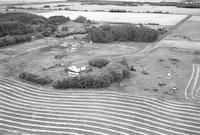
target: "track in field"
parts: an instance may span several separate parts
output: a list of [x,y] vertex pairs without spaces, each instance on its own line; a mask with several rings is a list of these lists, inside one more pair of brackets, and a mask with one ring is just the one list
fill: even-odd
[[57,135],[61,134],[64,135],[97,135],[200,135],[200,105],[198,104],[187,102],[177,102],[144,97],[139,97],[133,96],[123,93],[107,91],[68,91],[62,92],[39,89],[27,84],[22,83],[2,77],[0,77],[0,130],[19,132],[28,134]]
[[200,76],[199,78],[200,70],[200,65],[196,64],[193,64],[193,68],[191,76],[186,88],[185,92],[185,96],[187,100],[195,102],[200,102],[200,78],[199,80]]

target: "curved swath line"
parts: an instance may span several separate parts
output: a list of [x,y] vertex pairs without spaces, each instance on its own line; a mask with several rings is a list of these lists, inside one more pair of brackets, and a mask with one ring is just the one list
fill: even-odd
[[[139,127],[138,125],[138,128],[143,129],[145,132],[145,130],[154,134],[154,135],[158,134],[158,135],[162,134],[163,135],[168,135],[157,131],[156,131],[145,128]],[[67,129],[67,127],[62,127],[64,128],[58,127],[48,126],[40,125],[40,127],[52,128],[61,129]],[[29,125],[29,126],[33,126],[34,125],[35,127],[35,124],[23,123],[24,126]],[[14,123],[23,124],[15,121],[9,120],[7,120],[9,121],[13,124]],[[95,134],[93,133],[95,135],[97,134],[97,133],[101,135],[102,134],[106,134],[104,133],[103,133],[99,132],[101,133],[96,132]],[[74,124],[74,126],[77,126],[81,124],[79,124]],[[78,130],[81,128],[77,128],[74,130]],[[70,123],[70,125],[72,124],[74,123]],[[84,130],[87,131],[88,133],[88,130]],[[70,129],[72,129],[71,126]],[[36,131],[38,130],[36,129],[35,129]],[[86,127],[87,129],[87,124]],[[0,119],[1,121],[1,117]],[[33,130],[32,128],[31,130]],[[81,130],[83,130],[82,128]],[[145,134],[144,132],[143,134]],[[109,135],[108,133],[107,135]]]
[[[157,122],[158,121],[162,122],[163,120],[166,124],[166,122],[172,125],[175,124],[183,126],[187,126],[184,128],[194,128],[195,131],[200,130],[199,125],[197,126],[193,126],[188,124],[180,123],[182,122],[176,123],[178,122],[172,122],[162,119],[158,119],[156,117],[152,117],[151,115],[147,114],[148,115],[144,114],[144,116],[148,117],[153,119],[157,119]],[[61,120],[61,121],[65,120],[63,117],[62,119],[51,117],[47,116],[49,117],[44,116],[40,117],[42,116],[35,116],[23,114],[24,115],[18,114],[17,115],[22,115],[21,116],[21,117],[25,116],[28,117],[40,119],[45,119],[50,120],[54,119],[52,120]],[[1,110],[0,112],[8,113],[11,114],[16,115],[16,114],[15,113],[10,111],[11,112]],[[79,118],[87,118],[88,120],[88,117],[78,116],[70,115],[70,118],[74,116],[74,117]],[[141,113],[133,112],[133,114],[140,115],[141,115]],[[101,119],[103,118],[99,119],[97,116],[95,119],[96,120],[103,120]],[[123,124],[118,122],[116,122],[118,123],[114,122],[112,123],[119,124]],[[107,121],[106,119],[102,119],[105,121]],[[143,116],[138,116],[142,118]],[[69,117],[69,113],[67,116]],[[126,130],[128,130],[127,128]]]
[[[122,93],[124,94],[117,92],[110,92],[109,90],[109,93],[116,94],[117,95],[130,96],[129,94]],[[184,104],[185,106],[185,103],[179,102],[175,102],[168,100],[165,101],[170,102],[168,104],[171,102],[172,105],[177,104],[182,104],[183,105]],[[142,98],[151,99],[152,100],[153,99],[159,101],[159,102],[163,102],[163,100],[159,100],[155,98],[143,97],[139,97]],[[189,105],[195,105],[193,104],[186,102],[188,106]],[[59,93],[54,93],[53,95],[54,97]],[[95,91],[95,94],[100,94],[99,93],[99,90],[98,93]],[[66,93],[60,93],[63,94],[70,94],[68,93],[64,92]],[[103,94],[105,95],[107,93],[104,92]],[[85,91],[84,91],[84,93],[89,93]],[[78,94],[76,91],[75,94]],[[83,95],[83,93],[80,94]],[[197,105],[195,103],[196,107]],[[21,87],[23,86],[18,86]],[[50,93],[45,93],[48,94]]]
[[[29,102],[30,101],[32,103],[39,103],[41,106],[41,104],[46,105],[60,106],[64,106],[67,104],[65,103],[71,102],[71,103],[73,102],[78,103],[75,101],[87,102],[91,101],[92,102],[105,102],[103,103],[108,102],[114,104],[119,104],[126,103],[126,105],[131,105],[135,103],[141,103],[148,104],[149,107],[150,106],[155,107],[153,104],[149,104],[149,103],[148,101],[147,103],[141,100],[139,102],[138,100],[133,102],[134,101],[129,101],[125,100],[108,98],[101,98],[97,99],[96,97],[92,98],[94,97],[88,98],[72,98],[72,99],[70,98],[63,100],[63,102],[43,100],[39,100],[35,98],[27,98],[26,96],[20,95],[13,93],[12,94],[10,90],[9,92],[7,91],[2,90],[0,91],[2,94],[2,92],[6,94],[3,94],[10,97],[12,96],[13,98],[17,98],[22,99]],[[192,112],[192,114],[195,113],[200,113],[200,111],[196,110],[186,109],[178,109],[179,111]],[[176,110],[176,108],[173,109]],[[157,107],[159,106],[156,106],[156,108]]]
[[[192,91],[193,94],[192,95],[193,99],[198,102],[200,100],[198,96],[198,91],[199,93],[200,86],[196,89],[194,90],[196,91]],[[198,66],[198,70],[200,68],[199,64]],[[199,81],[199,78],[198,79]]]
[[[0,126],[0,133],[2,131],[9,132],[15,134],[13,133],[17,134],[21,134],[20,133],[18,130],[14,130],[6,129],[2,128],[2,126]],[[21,135],[35,135],[37,134],[24,133]],[[79,135],[77,134],[70,134],[73,135]],[[1,124],[0,123],[0,125],[1,125]]]
[[[99,90],[95,91],[91,91],[81,90],[83,91],[77,90],[72,91],[66,90],[65,92],[57,91],[54,92],[53,90],[48,90],[35,87],[32,86],[24,83],[14,81],[10,80],[6,81],[6,83],[12,82],[16,83],[11,85],[17,85],[22,88],[25,88],[23,86],[27,85],[29,86],[25,87],[26,88],[33,89],[38,95],[39,90],[41,95],[44,91],[46,91],[45,94],[42,95],[48,94],[46,95],[52,95],[54,96],[62,94],[69,94],[69,92],[72,93],[77,94],[81,93],[81,94],[85,93],[89,93],[94,92],[96,94],[97,94],[101,93],[106,94],[105,92],[109,93],[108,92],[110,93],[108,94],[114,94],[126,96],[130,96],[130,95],[125,93],[119,92],[107,91],[109,90],[105,91],[105,89],[103,92]],[[186,103],[190,105],[192,103],[185,102],[181,102],[166,100],[166,101],[178,104],[186,104]],[[151,97],[153,98],[142,96],[141,96],[142,98],[155,99],[157,98],[155,98]],[[6,80],[2,80],[3,83]],[[161,102],[164,100],[160,100]],[[23,83],[24,85],[22,86]],[[33,88],[30,88],[31,87]],[[53,94],[50,94],[51,93]]]
[[[80,123],[74,123],[74,121],[80,121],[74,120],[73,122],[69,122],[69,119],[67,123],[59,123],[59,126],[58,123],[53,124],[55,125],[46,125],[42,124],[38,125],[39,124],[33,124],[33,120],[28,119],[28,121],[31,123],[21,122],[16,122],[23,119],[24,118],[15,118],[15,120],[6,119],[5,121],[11,121],[12,123],[16,123],[26,125],[24,124],[37,127],[38,126],[44,128],[48,128],[50,129],[55,128],[59,130],[62,130],[68,128],[65,126],[69,125],[74,126],[84,126],[86,128],[94,128],[94,131],[96,130],[95,128],[100,129],[102,132],[102,129],[105,130],[104,133],[109,131],[109,130],[115,133],[116,134],[121,133],[119,134],[129,135],[127,134],[122,132],[116,131],[109,129],[97,126],[92,125],[92,122],[90,125],[89,123],[90,122],[84,121],[88,123],[86,124],[87,125]],[[183,133],[170,130],[161,128],[159,127],[153,126],[150,124],[144,123],[144,121],[142,125],[144,125],[150,128],[149,131],[150,131],[157,134],[168,135],[169,133],[172,134],[170,133],[177,134],[188,135],[188,134],[183,131]],[[134,123],[141,124],[141,122],[135,121],[136,122]],[[0,120],[4,121],[4,119],[0,117]],[[166,134],[162,132],[164,132],[169,132]],[[158,128],[153,130],[152,129],[152,128]],[[196,134],[194,133],[196,132],[192,131],[193,134]],[[44,120],[43,122],[40,123],[45,123]],[[163,131],[156,131],[159,130],[158,129]],[[47,123],[48,124],[48,122],[45,122]],[[199,133],[198,131],[197,133]],[[50,121],[49,124],[50,122],[51,123]]]
[[[109,116],[101,114],[93,114],[89,112],[90,113],[86,112],[81,112],[81,114],[83,114],[87,116],[88,115],[89,115],[96,118],[97,116],[97,118],[100,117],[108,118],[108,120],[112,118],[112,119],[116,119],[117,121],[116,122],[120,124],[126,125],[128,124],[121,121],[129,121],[130,123],[130,120],[127,120],[113,116]],[[149,132],[152,131],[145,128],[143,128],[139,126],[133,125],[130,126],[141,129],[143,131],[148,130]],[[66,114],[68,115],[67,116],[73,116],[74,117],[80,115],[80,112],[74,112],[72,113],[77,115]],[[59,115],[61,117],[65,117],[66,115]],[[59,116],[57,115],[59,114],[55,114],[55,116]],[[140,131],[137,131],[137,133],[140,133]],[[113,122],[113,120],[109,120],[112,122]],[[46,114],[45,112],[44,114]],[[54,116],[53,114],[52,116]]]
[[194,84],[191,90],[191,99],[195,98],[193,96],[195,88],[196,87],[199,76],[199,70],[200,70],[198,66],[197,69],[197,73],[195,79]]
[[[116,125],[106,124],[104,120],[104,122],[98,122],[94,120],[96,119],[92,120],[88,120],[76,119],[68,118],[67,117],[66,122],[57,122],[47,121],[43,121],[31,119],[32,120],[21,117],[5,116],[7,115],[0,114],[0,116],[11,118],[22,120],[26,120],[24,121],[30,120],[30,124],[32,122],[38,122],[48,124],[57,124],[56,127],[63,127],[58,125],[67,125],[67,123],[72,123],[76,122],[74,123],[80,122],[85,123],[83,122],[87,123],[87,127],[90,127],[90,125],[95,124],[104,125],[102,126],[107,126],[109,127],[104,129],[105,131],[105,129],[111,132],[115,132],[115,134],[126,134],[126,135],[130,134],[131,131],[131,134],[136,133],[136,131],[126,128],[122,128]],[[109,128],[110,127],[118,128],[118,130],[114,130]],[[126,131],[127,133],[121,131],[119,131],[123,129],[124,130],[128,130]],[[102,127],[98,126],[101,131],[102,129]],[[130,127],[131,125],[126,124]],[[90,123],[92,124],[89,124]],[[43,124],[42,125],[43,127]]]
[[[51,98],[46,98],[44,97],[41,99],[45,99],[49,100],[50,99],[51,100],[56,99],[57,100],[61,100],[59,99],[64,97],[62,96],[63,97],[56,98],[52,96]],[[11,86],[9,87],[5,86],[0,86],[1,87],[5,89],[11,89],[11,87],[13,88],[14,90],[14,88],[19,90],[17,91],[20,91],[19,88],[16,88]],[[164,105],[162,104],[161,104],[155,101],[152,100],[154,99],[148,100],[150,99],[147,99],[148,101],[153,102],[157,104]],[[71,95],[73,96],[69,95],[68,96],[64,96],[66,98],[73,97],[77,97],[77,95]],[[92,95],[79,95],[79,97],[82,96],[82,97],[85,96],[90,96]],[[183,109],[189,106],[181,106]],[[96,97],[98,97],[93,94],[92,96]],[[100,95],[105,97],[107,95]],[[133,97],[139,99],[140,98],[142,97],[137,98],[139,97]],[[36,96],[37,99],[40,97]],[[24,94],[28,92],[23,92]],[[123,97],[121,96],[119,97],[121,98]],[[31,96],[30,93],[29,96]],[[177,106],[176,109],[178,109]],[[143,97],[142,99],[144,100]],[[98,96],[100,96],[99,94]],[[116,96],[118,97],[120,96]]]
[[[176,117],[172,114],[166,114],[171,116],[160,115],[162,114],[157,113],[142,109],[138,108],[137,109],[133,108],[138,111],[141,111],[145,112],[146,117],[148,113],[160,116],[160,117],[164,117],[170,119],[170,117],[172,117],[171,119],[184,122],[188,122],[192,124],[192,123],[195,124],[199,124],[200,122],[194,122],[198,119],[194,119],[192,122],[191,119],[192,118],[188,118],[190,120],[182,120],[181,118],[177,118],[177,115]],[[20,106],[20,107],[17,105],[20,109],[21,107],[23,110],[22,112],[27,113],[33,113],[31,112],[35,111],[37,110],[30,109],[33,111],[28,111],[26,110],[24,111],[24,108]],[[55,111],[50,110],[50,113],[49,111],[49,109],[47,113],[46,111],[47,114],[52,115],[52,113],[53,111],[54,113]],[[14,110],[11,108],[6,106],[6,107],[0,105],[2,107],[7,109],[9,108],[10,110]],[[3,103],[10,106],[13,106],[7,103]],[[183,118],[187,118],[188,117],[184,116]],[[147,108],[148,110],[148,107],[144,107],[142,108]],[[61,115],[55,115],[59,117]],[[61,113],[57,111],[56,112],[56,113]],[[150,118],[151,116],[150,114],[150,116],[148,115]],[[162,112],[165,114],[167,113]],[[16,107],[17,106],[13,107],[16,108]],[[42,112],[41,112],[42,114],[44,113]],[[180,115],[179,117],[181,117]],[[138,106],[139,108],[139,105]]]
[[[52,98],[48,98],[48,100],[44,100],[43,98],[39,99],[38,98],[37,96],[32,96],[28,94],[20,92],[18,89],[16,92],[16,90],[6,87],[3,86],[4,90],[3,88],[2,90],[0,85],[0,90],[3,91],[4,91],[9,94],[9,92],[13,95],[17,96],[24,99],[28,99],[29,100],[38,102],[39,100],[42,104],[42,102],[48,102],[48,104],[52,103],[55,104],[59,103],[60,104],[64,104],[65,101],[69,101],[69,98],[73,100],[74,99],[74,100],[78,98],[78,100],[81,100],[88,99],[88,96],[85,98],[78,96],[77,97],[73,96],[73,98],[73,99],[70,98],[72,98],[71,96],[67,96],[69,97],[64,99],[58,99],[61,101],[53,100]],[[120,98],[115,98],[107,97],[109,98],[101,97],[94,96],[89,98],[90,99],[95,99],[97,101],[112,100],[110,99],[115,100],[117,99],[116,103],[118,101],[124,101],[129,102],[131,103],[132,99],[131,101],[127,101],[127,98],[126,99],[126,100],[125,100],[121,98],[119,99]],[[169,107],[165,105],[160,105],[163,106],[166,108],[170,108],[183,111],[183,110],[185,111],[189,111],[193,110],[197,112],[200,112],[200,108],[196,109],[198,110],[189,108],[183,107],[185,108],[179,108]],[[145,100],[143,99],[142,101],[144,102]],[[13,91],[12,93],[10,92]],[[15,94],[18,93],[20,94]],[[154,104],[157,105],[159,104]],[[139,100],[141,100],[140,98]],[[134,102],[136,102],[135,100]],[[139,102],[138,100],[137,102]],[[7,90],[9,91],[6,91]],[[51,101],[52,100],[54,101]],[[149,105],[149,102],[148,103]]]
[[188,89],[189,88],[189,84],[190,86],[195,72],[196,67],[195,69],[196,65],[194,64],[193,63],[193,68],[191,76],[185,90],[185,97],[186,99],[190,99],[188,92],[189,93],[190,93]]
[[[83,109],[75,109],[77,111],[83,111]],[[102,112],[107,112],[110,113],[107,111],[103,111],[98,109],[95,109],[101,111]],[[120,113],[121,114],[117,113],[111,112],[114,114],[115,114],[124,115]],[[70,110],[75,110],[73,109],[75,108],[70,108]],[[87,109],[85,107],[84,110],[87,110],[89,109],[87,108]],[[132,115],[128,117],[130,117],[135,118],[132,116]],[[156,122],[152,121],[150,121],[154,123]],[[149,121],[147,118],[146,121]],[[185,130],[183,129],[181,128],[181,130]],[[95,110],[93,107],[92,109]],[[91,111],[91,110],[90,108],[89,111]],[[79,108],[82,106],[78,107]],[[110,110],[111,110],[111,109],[110,108]],[[69,110],[68,109],[68,111],[69,111]],[[116,111],[117,111],[117,110],[116,109]],[[54,112],[55,112],[55,111],[54,110]],[[131,112],[130,111],[130,113],[131,113]],[[161,124],[161,123],[160,122],[160,124]],[[164,130],[165,130],[165,129],[164,128]],[[188,131],[189,131],[189,130],[188,129]],[[193,132],[194,132],[194,131],[193,130]],[[199,132],[198,131],[198,133],[199,133]]]
[[[93,121],[89,120],[73,119],[68,118],[66,122],[61,122],[43,121],[33,119],[29,119],[21,117],[11,116],[7,116],[3,114],[0,114],[1,118],[0,116],[0,119],[6,120],[5,121],[13,119],[15,119],[11,121],[17,120],[16,121],[16,122],[20,121],[24,121],[18,123],[25,123],[30,124],[34,126],[44,127],[48,127],[52,128],[54,127],[58,129],[62,129],[66,127],[65,126],[69,124],[69,125],[73,124],[72,125],[78,126],[82,125],[86,127],[85,129],[89,128],[97,128],[101,131],[104,130],[104,132],[101,133],[107,133],[118,134],[129,135],[128,133],[122,132],[120,130],[126,130],[126,132],[129,132],[135,133],[129,129],[129,130],[122,128],[115,126],[117,125],[112,125],[100,122]],[[118,129],[118,130],[114,130],[110,128],[104,127],[105,126],[111,127],[113,128],[117,127]],[[94,134],[95,132],[98,133],[95,129],[93,130]],[[99,126],[95,126],[95,124],[97,125]],[[52,125],[47,125],[50,124]],[[92,130],[87,130],[90,131]],[[100,133],[102,132],[98,132]],[[85,124],[86,123],[88,124]]]
[[[27,101],[25,100],[21,100],[23,101],[21,102],[16,103],[22,105],[30,106],[34,107],[34,106],[38,107],[42,107],[46,109],[52,110],[52,107],[53,107],[53,110],[56,110],[60,108],[56,106],[52,106],[50,108],[50,106],[46,104],[42,106],[43,105],[39,105],[41,104],[39,103],[34,104],[33,102],[28,102],[31,104],[27,104]],[[192,116],[188,116],[189,119],[194,119],[198,120],[200,119],[196,117],[199,117],[200,116],[200,115],[199,115],[195,113],[188,113],[190,114],[183,112],[178,112],[181,114],[173,114],[175,116],[180,116],[188,114],[186,115],[192,115]],[[144,107],[155,110],[159,110],[159,112],[167,114],[172,114],[172,113],[171,112],[174,112],[172,109],[170,113],[170,111],[168,110],[169,112],[165,111],[161,111],[155,107],[157,107],[158,106],[154,106],[154,108],[150,108],[150,105],[144,104],[146,105],[141,105]],[[2,99],[6,100],[10,98],[12,99],[14,98],[5,94],[3,94],[4,97],[1,97],[0,98],[1,99]],[[88,105],[91,104],[100,104],[105,106],[109,103],[89,103],[88,101]],[[59,106],[62,107],[67,107],[72,106],[74,105],[67,104],[63,106]],[[74,102],[70,101],[67,103],[72,103],[70,104],[79,102],[81,101],[77,99],[77,102]],[[16,100],[20,100],[22,99],[16,99],[16,98],[13,100],[18,101]],[[121,106],[119,105],[111,105],[114,106]],[[136,103],[133,103],[129,105],[135,104]],[[125,105],[129,103],[127,103],[123,106],[127,106]],[[129,107],[124,107],[127,108],[131,108]],[[11,100],[8,101],[12,102]],[[142,102],[137,103],[139,104]],[[120,103],[123,104],[123,102]],[[163,110],[163,108],[160,109]],[[196,116],[193,116],[194,114]],[[7,98],[3,98],[5,97],[6,97]],[[81,104],[80,102],[79,104]]]
[[[99,114],[95,114],[98,115],[96,117],[102,116],[103,117],[108,117],[113,118],[113,116],[102,115],[100,112]],[[94,116],[94,114],[93,114],[86,112],[82,112],[82,114],[89,115],[90,116]],[[120,119],[117,121],[130,121],[128,118],[127,120],[120,118],[116,117],[116,119]],[[76,115],[80,115],[80,113],[78,112],[71,112],[75,115],[76,113]],[[65,116],[64,114],[63,118]],[[95,111],[95,113],[96,113],[96,112]]]
[[[109,125],[107,126],[112,126],[116,127],[120,129],[121,128],[128,131],[133,132],[141,133],[143,132],[132,130],[131,129],[135,126],[125,123],[120,122],[122,121],[112,121],[108,119],[96,117],[90,118],[88,118],[88,116],[83,117],[85,116],[76,115],[72,115],[68,114],[66,119],[66,117],[64,118],[56,118],[54,117],[50,118],[46,117],[45,119],[47,119],[49,120],[44,122],[47,122],[56,120],[59,121],[66,121],[67,123],[67,120],[74,120],[78,121],[76,120],[84,121],[81,119],[85,119],[85,122],[96,122],[98,119],[98,121],[102,121],[105,123],[100,122],[102,123],[100,124]],[[29,117],[30,117],[30,119],[36,118],[39,119],[43,119],[45,118],[44,117],[28,115],[25,114],[21,115],[23,114],[18,114],[17,113],[18,117],[23,118],[24,116]],[[17,114],[5,111],[0,111],[1,112],[2,112],[6,113],[15,115]],[[115,123],[113,125],[109,124],[106,124],[105,122],[111,123]],[[130,128],[126,128],[126,126],[132,127]],[[59,123],[63,123],[65,122],[61,122]]]
[[[17,123],[23,123],[23,124],[27,123],[31,124],[31,126],[47,127],[50,128],[62,129],[66,127],[65,125],[68,125],[70,122],[70,125],[72,124],[76,126],[85,126],[85,124],[83,124],[77,125],[73,123],[75,122],[71,122],[68,119],[67,123],[54,122],[54,125],[51,124],[52,125],[44,125],[45,122],[44,121],[40,121],[41,124],[36,124],[38,123],[32,124],[35,122],[40,122],[37,120],[38,121],[28,119],[20,118],[15,118],[15,120],[10,120],[14,122],[16,121]],[[186,132],[182,130],[179,131],[183,131],[182,132],[170,130],[164,128],[164,129],[159,127],[153,126],[150,124],[149,124],[142,122],[144,124],[141,124],[141,122],[135,121],[135,123],[140,124],[140,127],[145,125],[146,126],[147,126],[151,129],[154,128],[158,128],[153,130],[152,130],[149,131],[154,132],[159,134],[161,134],[159,133],[164,134],[163,132],[168,132],[167,135],[172,133],[175,134],[188,135],[188,133],[184,133]],[[102,127],[97,126],[93,126],[87,121],[83,121],[86,122],[87,122],[87,127],[91,128],[91,127],[93,128],[100,127],[98,128],[102,130]],[[194,135],[194,134],[198,134],[199,132],[200,131],[196,131],[192,130],[193,131],[187,131],[190,135],[192,133]],[[17,122],[18,121],[20,120],[21,121],[25,120],[29,122]],[[0,114],[2,118],[0,118],[3,122],[4,118],[3,120],[2,114]],[[51,122],[47,121],[46,124],[50,124]],[[9,120],[13,117],[9,116],[8,118]],[[78,122],[82,120],[72,120]],[[158,131],[159,130],[157,129],[161,130],[163,131]],[[107,130],[104,128],[105,131],[104,132]],[[108,131],[111,129],[107,129]],[[6,122],[7,120],[7,119],[5,120]],[[148,130],[146,128],[144,129]],[[120,133],[117,131],[116,131],[116,132]],[[93,124],[95,124],[94,122]]]
[[[14,125],[10,125],[2,123],[0,123],[0,127],[6,127],[15,128],[16,131],[16,129],[23,130],[23,132],[33,132],[47,133],[63,134],[70,134],[71,135],[70,133],[72,132],[57,131],[42,130],[40,129],[29,129],[22,127],[24,126],[21,127]],[[80,135],[80,133],[74,133],[76,130],[80,132],[80,130],[79,129],[69,128],[75,131],[72,133],[72,135],[78,135],[76,134]],[[110,135],[108,134],[101,133],[99,134],[97,132],[94,134],[94,132],[91,132],[90,134],[95,135]],[[82,132],[87,132],[83,130],[82,130]],[[40,135],[38,133],[36,135]],[[13,124],[15,122],[11,123]],[[34,135],[36,134],[34,133]]]
[[[22,96],[18,96],[21,98],[19,99],[24,99],[32,100],[31,104],[32,103],[35,101],[37,102],[40,101],[40,105],[41,104],[45,104],[46,105],[43,101],[43,103],[42,102],[41,100],[36,100],[28,98]],[[123,101],[118,101],[122,99],[116,99],[118,100],[114,99],[115,100],[117,101],[108,101],[111,103],[119,103],[128,102],[125,104],[130,104],[130,106],[132,102],[129,102],[125,100],[126,101],[121,100]],[[73,100],[77,101],[76,100],[82,101],[81,100],[83,101],[87,99],[84,99],[72,98],[74,99],[67,99],[63,100],[63,103],[58,105],[62,106],[65,102],[66,101]],[[98,100],[94,98],[91,98],[86,100],[88,101],[89,100],[93,100],[101,102],[103,102],[111,99],[102,99],[104,100],[100,99],[100,101],[98,98]],[[155,108],[155,105],[153,105],[147,102],[146,104],[148,104],[150,106],[154,106]],[[57,101],[53,102],[53,105],[56,105],[57,103]],[[199,113],[199,111],[194,110],[191,111],[195,112]],[[192,110],[187,109],[185,110],[185,109],[183,111],[190,111]],[[12,95],[15,95],[15,98],[17,94],[12,93]],[[133,102],[133,103],[137,102],[141,103],[138,101],[139,100]],[[52,105],[52,104],[48,102],[47,104]],[[6,96],[12,97],[10,96],[6,94]],[[142,103],[145,101],[140,102]],[[5,92],[8,93],[8,91]],[[29,102],[27,100],[25,101]],[[3,89],[2,92],[4,91]],[[12,98],[14,98],[13,96]],[[158,107],[157,105],[156,107]]]
[[[163,102],[166,103],[166,101],[169,102],[168,104],[170,104],[170,102],[172,102],[171,105],[177,104],[177,103],[180,104],[181,103],[183,105],[183,103],[182,102],[172,102],[172,101],[166,100],[165,102],[163,100],[159,100],[155,98],[148,98],[148,97],[140,97],[141,98],[151,99],[151,100],[153,99],[159,101],[159,102]],[[123,96],[131,96],[127,94],[125,95],[125,94],[117,93],[115,92],[114,93],[112,92],[112,94],[115,94],[115,95],[121,95],[122,96],[123,95]],[[197,104],[192,104],[187,102],[187,105],[190,105],[191,106],[191,105],[194,105],[197,106]],[[69,93],[62,93],[62,94],[69,94]],[[98,94],[99,95],[100,94],[95,92],[95,94]],[[84,94],[82,93],[81,95],[83,96]],[[103,93],[104,95],[108,93]],[[185,107],[185,103],[184,103],[184,107]],[[53,95],[55,97],[55,95]],[[135,98],[136,96],[134,96]],[[90,94],[91,94],[91,91]],[[111,92],[108,92],[111,93]],[[78,93],[75,93],[78,94]],[[94,95],[94,93],[93,94]],[[85,92],[86,93],[86,92]],[[38,94],[38,93],[37,93]],[[70,93],[71,94],[71,93]],[[63,95],[64,96],[64,95]]]
[[[54,104],[48,103],[44,103],[36,101],[37,102],[24,100],[24,98],[26,99],[25,97],[21,96],[20,98],[16,98],[7,94],[6,94],[1,91],[4,91],[0,89],[1,90],[0,93],[8,98],[8,97],[22,102],[27,105],[27,103],[36,104],[37,104],[37,106],[48,108],[50,107],[46,107],[46,105],[51,106],[55,108],[57,108],[58,105],[55,105],[55,102]],[[171,112],[182,113],[184,112],[179,110],[181,109],[178,110],[180,111],[178,111],[174,109],[175,110],[166,109],[165,105],[164,107],[162,107],[151,104],[147,102],[147,103],[144,104],[146,104],[152,107],[159,109],[165,110],[167,112]],[[192,111],[196,113],[186,112],[183,113],[185,114],[189,114],[197,116],[199,115],[195,114],[200,112],[198,111],[194,111],[194,110]],[[80,102],[83,99],[70,99],[73,100]],[[95,102],[98,102],[96,101],[100,102],[105,101],[105,99],[103,100],[96,100],[95,98]],[[113,102],[122,103],[124,102],[119,102],[119,100],[117,101],[109,101],[110,103]],[[134,101],[136,104],[136,102],[141,103],[145,103],[143,102],[145,101]],[[66,105],[59,104],[59,106],[66,107]],[[131,103],[126,102],[126,104],[132,105],[131,104]],[[88,101],[91,99],[85,99],[84,100]],[[11,93],[14,95],[16,94]],[[41,105],[43,104],[44,106]]]
[[[163,104],[159,103],[157,101],[161,101],[156,99],[145,99],[149,101],[156,103],[157,104],[163,105]],[[0,87],[8,88],[9,89],[9,88],[15,88],[15,89],[19,89],[23,91],[23,89],[20,88],[17,88],[12,86],[6,87],[7,85],[5,85]],[[43,99],[48,99],[48,100],[53,98],[53,99],[56,99],[55,96],[51,96],[51,98],[45,98],[44,96]],[[59,100],[60,98],[66,97],[66,98],[70,96],[62,95],[62,96],[60,95]],[[190,106],[186,106],[185,105],[180,107],[186,108],[185,107],[189,107],[189,108],[192,108]],[[138,98],[142,98],[144,100],[144,98],[141,97],[136,97],[135,95],[134,98],[137,98],[138,99]],[[72,98],[74,95],[70,95]],[[89,95],[85,95],[85,96],[89,96]],[[121,99],[122,95],[120,96]],[[83,96],[83,95],[80,95],[80,96]],[[156,100],[156,101],[153,101],[153,100]],[[176,107],[176,109],[179,109]],[[75,95],[76,97],[77,95]],[[27,93],[27,90],[26,93]],[[162,102],[165,103],[165,102]],[[38,96],[37,97],[38,98]],[[126,97],[127,98],[127,96]],[[25,93],[25,92],[24,92]],[[93,94],[94,95],[94,94]],[[104,96],[104,95],[103,96]],[[123,96],[124,97],[124,96]],[[133,97],[132,97],[133,98]],[[57,98],[58,99],[58,98]],[[180,106],[180,105],[179,105]]]

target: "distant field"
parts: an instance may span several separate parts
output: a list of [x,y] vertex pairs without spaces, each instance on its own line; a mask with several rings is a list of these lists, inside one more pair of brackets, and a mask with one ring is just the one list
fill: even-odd
[[61,1],[65,1],[63,0],[41,0],[43,1],[39,0],[0,0],[0,4],[5,4],[18,3],[26,3],[39,2],[50,2]]
[[57,15],[62,15],[68,17],[68,16],[72,19],[74,19],[78,17],[80,15],[84,16],[89,19],[92,20],[106,22],[111,22],[122,23],[120,22],[127,23],[134,23],[136,24],[141,23],[145,24],[150,23],[157,23],[161,25],[174,25],[186,17],[186,15],[180,15],[164,14],[160,14],[142,13],[118,13],[100,12],[92,12],[74,11],[53,11],[55,12],[39,13],[37,14],[48,18],[49,17]]
[[138,1],[141,2],[179,2],[183,0],[105,0],[108,1],[125,1],[138,2]]

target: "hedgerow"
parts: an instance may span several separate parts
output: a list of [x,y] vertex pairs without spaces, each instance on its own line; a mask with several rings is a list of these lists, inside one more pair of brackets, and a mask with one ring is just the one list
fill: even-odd
[[49,84],[53,82],[51,78],[47,76],[43,77],[38,76],[40,75],[32,74],[27,72],[23,72],[19,74],[19,77],[22,79],[35,83],[43,85]]
[[110,61],[111,60],[100,58],[93,58],[91,59],[90,59],[88,63],[89,63],[90,66],[92,66],[100,68],[105,67]]
[[29,35],[23,35],[11,36],[7,35],[9,36],[1,37],[0,40],[0,47],[11,45],[17,44],[18,43],[22,43],[27,41],[31,41],[31,36]]

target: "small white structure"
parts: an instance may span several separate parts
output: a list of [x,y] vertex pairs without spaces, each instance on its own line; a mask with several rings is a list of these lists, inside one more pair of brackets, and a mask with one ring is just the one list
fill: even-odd
[[79,75],[79,73],[68,71],[69,76],[74,77]]
[[168,79],[171,79],[171,73],[168,73],[167,76]]
[[74,65],[71,66],[67,68],[73,72],[78,72],[76,73],[80,72],[80,68],[78,68]]
[[74,65],[73,65],[68,67],[69,71],[68,72],[69,76],[73,76],[72,77],[77,76],[81,73],[79,72],[86,70],[86,68],[89,66],[87,65],[80,68],[78,68]]

